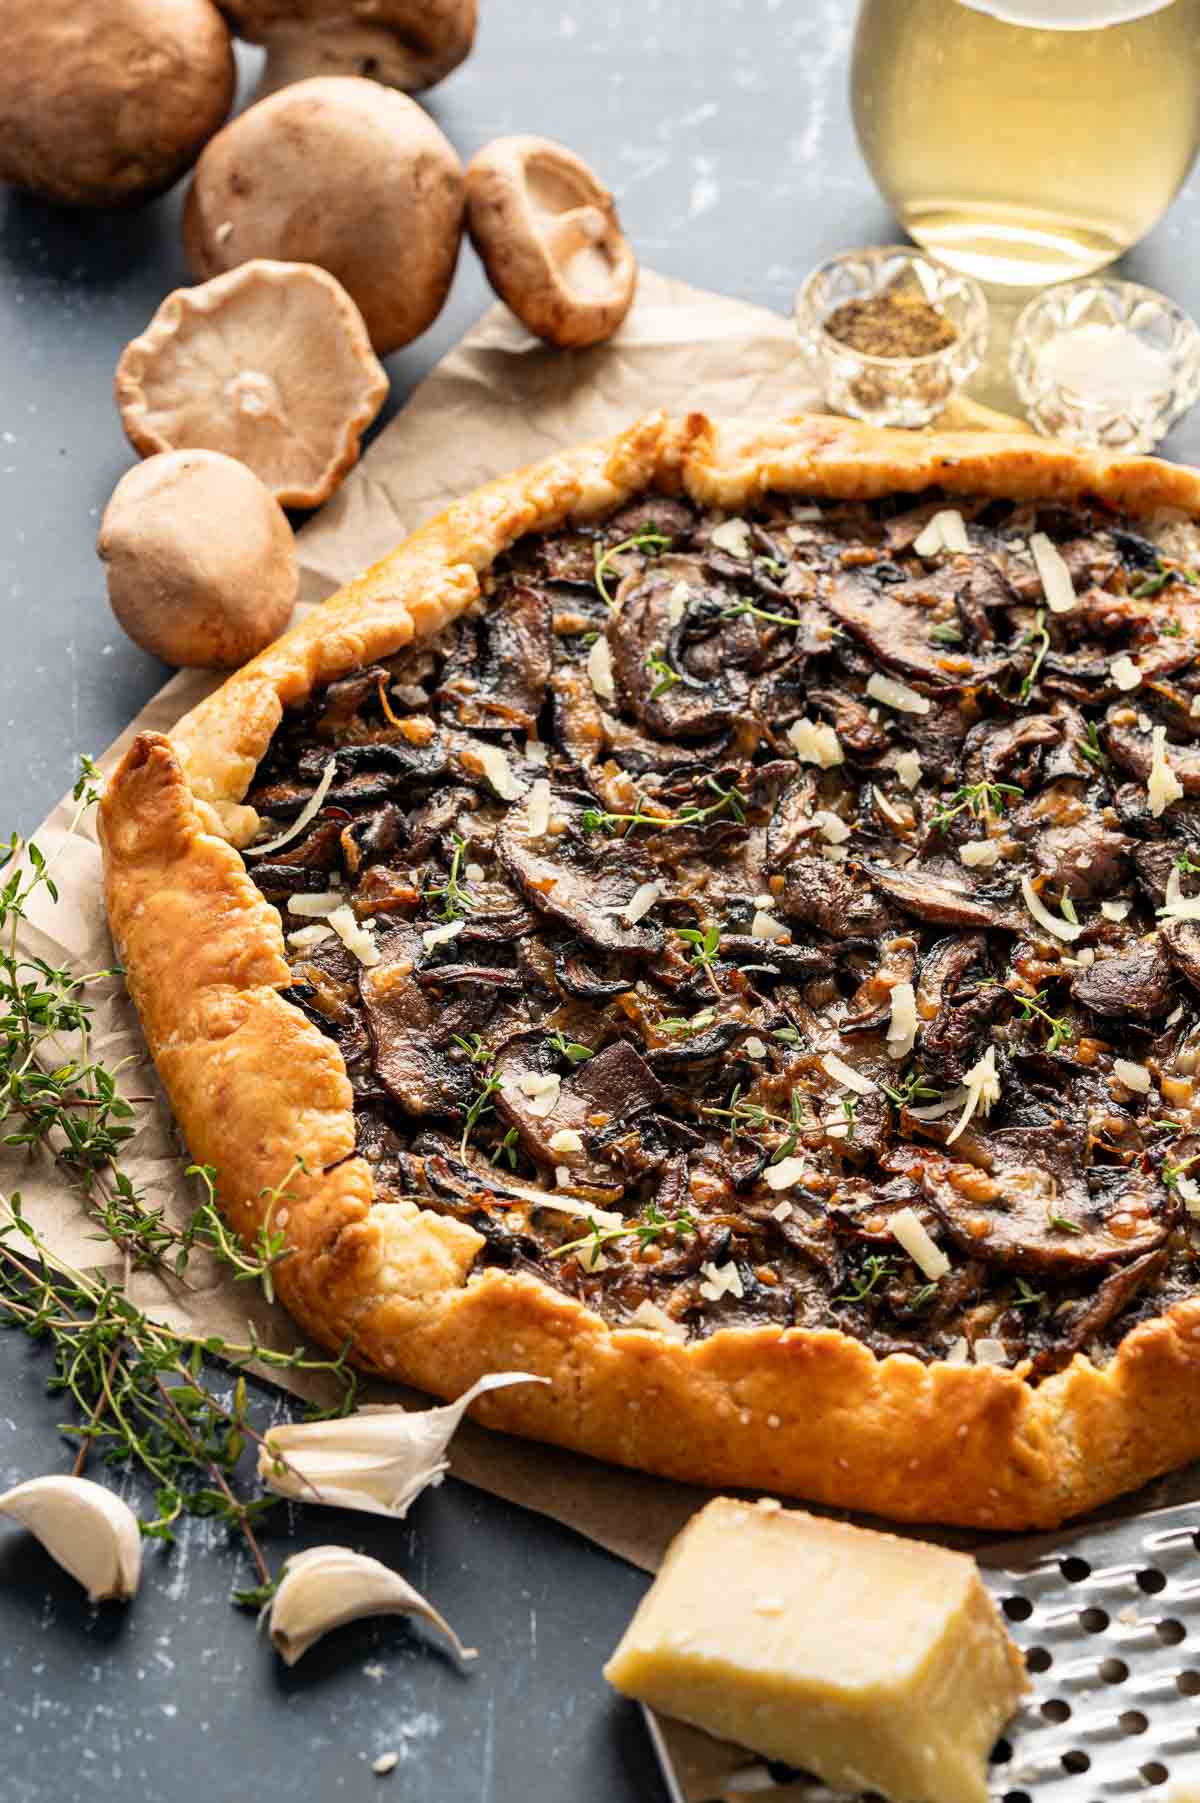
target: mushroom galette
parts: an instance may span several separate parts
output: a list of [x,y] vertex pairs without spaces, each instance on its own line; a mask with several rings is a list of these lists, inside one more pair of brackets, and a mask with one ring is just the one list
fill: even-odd
[[1200,1024],[1200,608],[1188,560],[1200,475],[1148,459],[1099,460],[1024,438],[898,435],[820,417],[744,431],[691,416],[556,459],[468,496],[257,659],[164,739],[143,734],[116,773],[102,805],[110,918],[148,1038],[194,1155],[217,1168],[223,1206],[244,1233],[269,1216],[291,1250],[276,1270],[279,1291],[306,1328],[371,1367],[451,1395],[486,1370],[517,1365],[551,1381],[485,1399],[483,1420],[678,1477],[781,1489],[891,1515],[1009,1526],[1057,1521],[1200,1453],[1200,1181],[1193,1088]]

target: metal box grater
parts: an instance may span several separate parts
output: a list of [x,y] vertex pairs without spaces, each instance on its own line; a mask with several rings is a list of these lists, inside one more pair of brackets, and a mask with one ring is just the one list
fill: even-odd
[[[1016,1540],[975,1553],[984,1576],[1026,1658],[1033,1689],[1024,1709],[993,1753],[990,1790],[995,1803],[1123,1803],[1134,1797],[1165,1803],[1169,1788],[1186,1778],[1200,1797],[1200,1505],[1189,1504],[1084,1529]],[[647,1710],[647,1720],[672,1803],[736,1803],[752,1794],[779,1803],[836,1803],[833,1794],[817,1781],[772,1764]]]

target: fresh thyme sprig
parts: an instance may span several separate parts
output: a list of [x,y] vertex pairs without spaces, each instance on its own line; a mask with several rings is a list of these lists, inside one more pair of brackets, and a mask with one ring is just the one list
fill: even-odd
[[1106,769],[1109,760],[1099,742],[1097,727],[1095,721],[1088,721],[1085,739],[1077,742],[1077,749],[1081,755],[1099,769]]
[[1019,701],[1024,702],[1029,698],[1045,657],[1049,651],[1051,642],[1046,625],[1046,609],[1039,608],[1036,614],[1034,630],[1024,638],[1023,643],[1032,643],[1036,647],[1033,661],[1021,684],[1019,692]]
[[727,1119],[730,1123],[729,1135],[732,1146],[736,1147],[739,1132],[752,1136],[772,1126],[785,1128],[785,1137],[772,1154],[769,1163],[774,1166],[793,1153],[804,1125],[804,1099],[797,1088],[791,1091],[788,1116],[776,1114],[742,1096],[740,1084],[734,1086],[725,1107],[705,1106],[700,1111],[703,1116],[718,1119]]
[[452,842],[453,848],[449,872],[446,883],[427,889],[423,892],[425,899],[442,902],[438,918],[445,922],[456,921],[475,909],[476,902],[469,885],[460,880],[460,870],[466,851],[465,840],[454,834]]
[[581,1064],[594,1056],[593,1050],[582,1043],[566,1039],[561,1030],[556,1030],[551,1036],[551,1044],[555,1051],[573,1065]]
[[501,1088],[501,1078],[490,1070],[485,1076],[482,1086],[467,1110],[460,1145],[460,1154],[465,1157],[471,1133],[482,1118],[494,1112],[491,1097]]
[[657,679],[650,692],[648,699],[654,701],[667,692],[683,678],[660,654],[652,652],[646,656],[645,665],[647,671]]
[[834,1302],[861,1302],[871,1295],[882,1281],[893,1273],[896,1262],[891,1255],[870,1254],[865,1260],[861,1271],[851,1276],[849,1292],[833,1297]]
[[883,1094],[898,1109],[908,1106],[915,1102],[937,1102],[943,1099],[943,1091],[929,1083],[927,1079],[918,1073],[914,1067],[909,1069],[895,1086],[880,1083]]
[[793,629],[799,630],[805,622],[799,615],[786,615],[762,608],[746,600],[742,599],[721,611],[720,618],[725,621],[748,616]]
[[644,552],[648,556],[656,556],[669,547],[672,541],[669,537],[655,531],[651,525],[647,525],[631,536],[603,551],[597,543],[594,566],[594,579],[596,587],[603,599],[610,607],[615,606],[615,597],[609,590],[606,581],[612,562],[618,555],[631,550]]
[[1045,1048],[1048,1053],[1055,1053],[1060,1046],[1071,1042],[1074,1037],[1074,1032],[1066,1017],[1054,1017],[1044,1005],[1048,999],[1048,990],[1043,989],[1031,997],[1020,994],[1013,994],[1013,999],[1020,1011],[1022,1021],[1032,1021],[1035,1017],[1042,1020],[1051,1030]]
[[602,831],[613,834],[620,825],[634,826],[643,825],[660,829],[703,826],[710,820],[727,813],[739,824],[745,824],[747,798],[735,785],[723,790],[716,777],[708,776],[705,784],[718,797],[715,802],[707,805],[687,804],[675,814],[653,815],[639,811],[619,813],[590,809],[583,810],[581,823],[585,831]]
[[940,802],[931,817],[931,826],[942,829],[965,810],[974,818],[982,821],[1002,814],[1008,804],[1007,797],[1021,797],[1024,791],[1012,784],[985,781],[961,786],[947,801]]
[[685,1239],[697,1233],[697,1220],[688,1210],[682,1210],[668,1218],[651,1200],[640,1216],[623,1222],[618,1226],[606,1227],[593,1217],[589,1233],[552,1249],[548,1256],[556,1259],[591,1248],[588,1264],[593,1266],[604,1245],[623,1238],[636,1237],[642,1249],[655,1244],[667,1232]]

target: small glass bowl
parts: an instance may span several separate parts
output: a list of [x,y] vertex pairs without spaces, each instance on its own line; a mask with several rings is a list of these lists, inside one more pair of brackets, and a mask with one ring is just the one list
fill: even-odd
[[1200,395],[1200,330],[1190,317],[1166,297],[1140,284],[1099,277],[1051,287],[1029,302],[1015,321],[1008,359],[1015,384],[1030,421],[1038,431],[1080,445],[1129,452],[1150,451]]
[[[881,426],[921,427],[929,423],[968,380],[982,360],[987,345],[988,307],[982,288],[972,279],[919,252],[900,245],[846,252],[815,267],[796,296],[795,324],[828,404],[836,410]],[[942,313],[957,333],[953,342],[939,350],[915,357],[883,357],[859,352],[825,331],[825,322],[842,304],[874,296],[898,281],[916,283],[925,299]]]

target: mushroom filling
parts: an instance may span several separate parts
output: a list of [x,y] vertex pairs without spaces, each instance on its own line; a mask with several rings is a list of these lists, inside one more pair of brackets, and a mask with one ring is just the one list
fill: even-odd
[[[753,1324],[841,1329],[880,1352],[1011,1365],[1035,1381],[1082,1351],[1102,1361],[1130,1328],[1195,1291],[1200,1198],[1200,612],[1178,525],[1149,529],[1105,512],[935,495],[850,504],[772,497],[735,520],[654,495],[602,523],[524,538],[491,570],[485,600],[436,638],[330,684],[284,716],[246,798],[266,819],[250,872],[284,919],[296,1006],[341,1047],[354,1092],[358,1139],[383,1203],[410,1196],[480,1232],[479,1263],[532,1272],[606,1318],[688,1338]],[[320,809],[281,844],[321,784]]]

